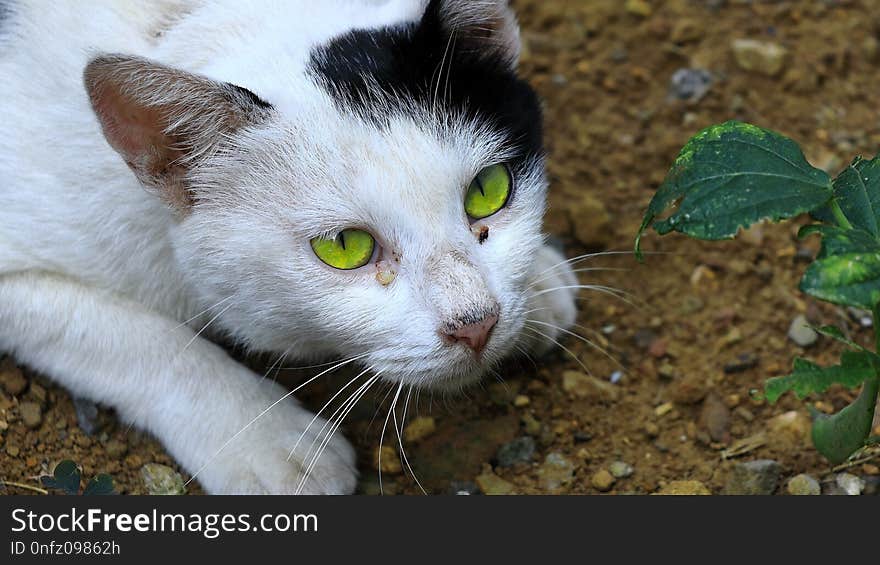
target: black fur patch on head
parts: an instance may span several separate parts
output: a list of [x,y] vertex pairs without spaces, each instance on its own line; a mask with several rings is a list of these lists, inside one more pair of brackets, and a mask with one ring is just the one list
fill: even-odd
[[230,87],[247,100],[254,106],[262,110],[272,110],[274,109],[272,105],[264,100],[248,89],[230,83]]
[[539,101],[531,87],[517,77],[509,62],[501,56],[461,48],[461,41],[445,30],[439,11],[440,1],[430,3],[421,21],[373,30],[355,30],[313,50],[310,63],[311,73],[330,93],[341,107],[355,111],[381,125],[388,121],[387,111],[405,113],[414,105],[423,108],[434,108],[436,103],[447,113],[456,111],[489,125],[506,137],[517,152],[513,165],[543,153],[542,119]]

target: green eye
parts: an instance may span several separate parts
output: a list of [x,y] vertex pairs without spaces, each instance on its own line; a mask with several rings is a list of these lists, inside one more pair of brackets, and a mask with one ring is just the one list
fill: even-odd
[[333,239],[317,238],[311,239],[311,246],[318,258],[329,266],[342,270],[351,270],[359,268],[367,264],[373,256],[375,241],[373,237],[365,231],[356,229],[348,229],[341,232]]
[[511,178],[507,167],[503,165],[493,165],[482,170],[470,184],[465,199],[465,210],[472,219],[482,219],[493,215],[505,206],[509,198],[511,190]]

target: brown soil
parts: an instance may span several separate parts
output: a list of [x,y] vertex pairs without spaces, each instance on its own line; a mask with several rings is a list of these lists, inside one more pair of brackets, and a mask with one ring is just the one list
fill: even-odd
[[[514,363],[502,369],[503,382],[492,382],[460,399],[422,399],[414,413],[435,418],[436,432],[407,445],[407,455],[427,491],[447,493],[452,482],[477,483],[485,490],[537,493],[655,492],[674,480],[698,480],[715,493],[722,492],[732,465],[754,459],[774,459],[782,465],[782,480],[802,472],[828,482],[831,467],[809,446],[807,405],[789,396],[772,406],[750,395],[768,376],[784,374],[797,354],[830,364],[840,349],[824,339],[805,352],[785,337],[791,320],[801,313],[817,324],[840,324],[860,342],[870,344],[872,334],[851,313],[815,302],[795,289],[815,243],[796,240],[796,224],[757,228],[736,242],[702,243],[675,236],[646,238],[646,249],[658,252],[640,266],[628,255],[597,256],[578,265],[628,270],[583,272],[580,279],[633,292],[633,305],[594,291],[583,291],[578,331],[609,352],[613,361],[574,337],[562,341],[572,355],[560,350],[534,363]],[[524,31],[523,71],[546,101],[546,123],[552,191],[548,230],[564,240],[569,256],[597,250],[629,250],[644,210],[682,144],[701,127],[735,118],[780,131],[800,141],[812,163],[834,170],[858,153],[872,155],[880,145],[877,90],[880,1],[864,0],[809,2],[708,1],[516,0]],[[175,465],[155,441],[111,421],[92,438],[80,430],[69,395],[25,371],[30,387],[14,394],[0,389],[0,479],[30,484],[61,458],[75,459],[87,475],[111,473],[121,493],[145,492],[138,470],[147,462]],[[370,423],[382,396],[362,404],[345,428],[361,453],[362,493],[379,491],[373,458],[385,412]],[[773,77],[740,69],[730,47],[737,38],[754,38],[783,45],[790,51],[781,72]],[[680,68],[707,69],[715,81],[700,101],[682,101],[670,96],[670,78]],[[579,398],[562,389],[564,371],[582,371],[581,362],[604,383],[623,365],[620,381]],[[501,445],[528,434],[538,445],[532,462],[500,468],[496,454]],[[392,468],[383,477],[385,493],[419,493],[413,480]],[[837,390],[810,403],[823,412],[839,410],[854,397],[850,391]],[[598,480],[614,461],[628,462],[635,472],[608,487]],[[42,407],[42,421],[29,430],[20,417],[22,404],[33,400]],[[572,468],[553,484],[555,455],[545,464],[548,454],[559,454]],[[876,460],[851,467],[850,472],[869,478],[878,472]],[[333,387],[329,383],[310,395],[316,407]],[[725,460],[725,450],[745,441],[744,452]],[[739,371],[724,370],[740,358],[748,358]],[[791,410],[793,421],[772,419]]]

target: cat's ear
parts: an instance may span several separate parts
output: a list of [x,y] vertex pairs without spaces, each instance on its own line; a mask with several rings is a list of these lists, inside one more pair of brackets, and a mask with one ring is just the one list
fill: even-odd
[[430,0],[423,18],[423,24],[440,25],[455,44],[456,51],[463,50],[481,56],[499,58],[505,62],[512,68],[518,64],[521,47],[519,27],[515,15],[507,0]]
[[188,172],[215,149],[224,136],[265,119],[272,107],[246,89],[226,83],[217,82],[142,59],[123,56],[109,55],[96,58],[87,65],[84,75],[86,89],[107,141],[122,157],[147,189],[156,193],[177,211],[184,214],[194,203],[186,181]]

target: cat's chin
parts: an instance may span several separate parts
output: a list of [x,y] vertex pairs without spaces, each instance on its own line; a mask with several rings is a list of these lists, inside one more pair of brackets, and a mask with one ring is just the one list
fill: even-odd
[[432,367],[411,367],[398,371],[391,370],[383,373],[385,380],[401,384],[405,387],[412,386],[418,389],[446,394],[457,394],[479,383],[489,371],[492,365],[486,364],[471,357],[463,357],[452,362],[447,359],[440,365]]

